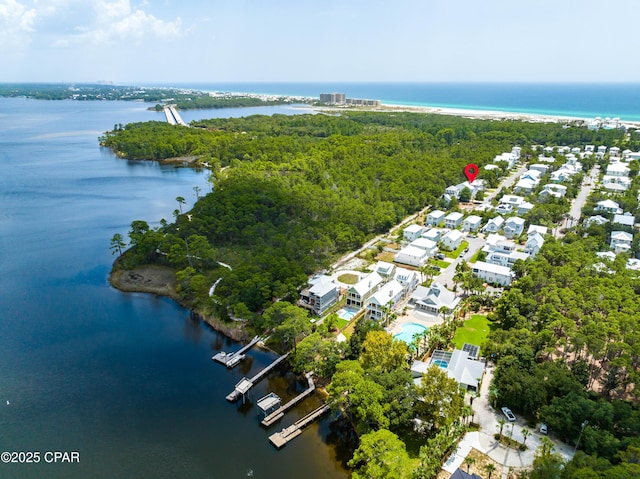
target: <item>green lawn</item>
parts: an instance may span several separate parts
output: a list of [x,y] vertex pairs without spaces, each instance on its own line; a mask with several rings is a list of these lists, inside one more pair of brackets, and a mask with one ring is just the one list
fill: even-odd
[[341,282],[347,284],[356,284],[358,281],[358,276],[354,274],[348,274],[350,273],[339,275],[337,279]]
[[451,263],[446,261],[434,259],[435,260],[432,260],[434,264],[438,266],[439,268],[446,269]]
[[444,252],[445,255],[450,258],[454,259],[458,258],[458,257],[463,250],[469,246],[468,240],[467,242],[463,240],[460,245],[456,250],[449,252]]
[[463,326],[457,329],[453,339],[455,346],[459,349],[461,349],[465,343],[473,344],[480,346],[486,339],[490,330],[490,324],[485,315],[474,314],[465,322]]

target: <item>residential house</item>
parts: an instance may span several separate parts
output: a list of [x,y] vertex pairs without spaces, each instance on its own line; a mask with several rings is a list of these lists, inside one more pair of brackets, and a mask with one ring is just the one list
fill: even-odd
[[364,277],[354,285],[347,290],[346,305],[347,307],[361,308],[365,305],[367,300],[378,290],[383,282],[383,278],[376,272],[372,272]]
[[452,474],[449,479],[482,479],[481,477],[474,473],[469,473],[458,467]]
[[529,166],[529,170],[536,170],[541,172],[541,174],[545,174],[548,170],[550,167],[549,165],[541,164],[533,164]]
[[513,238],[518,236],[524,231],[525,219],[515,216],[507,218],[505,222],[503,227],[504,235],[508,238]]
[[445,212],[439,210],[435,210],[433,211],[432,211],[427,214],[426,223],[428,225],[435,226],[439,226],[443,224],[445,215]]
[[627,177],[629,176],[630,169],[623,163],[619,162],[612,162],[607,166],[605,174],[608,176]]
[[588,227],[592,225],[603,225],[609,223],[608,219],[600,215],[595,215],[590,217],[585,220],[585,226]]
[[595,152],[595,146],[593,145],[585,145],[585,152]]
[[567,146],[561,146],[557,148],[558,153],[562,155],[566,155],[571,152],[571,148]]
[[635,223],[635,217],[631,213],[627,212],[623,214],[615,214],[612,223],[633,228]]
[[454,229],[461,225],[463,220],[463,214],[458,212],[450,212],[444,219],[444,223],[446,228]]
[[416,267],[420,267],[425,264],[429,257],[429,255],[426,250],[413,246],[409,245],[401,249],[394,257],[394,262],[404,264],[410,265]]
[[424,230],[424,226],[413,224],[404,229],[403,235],[404,239],[410,242],[420,237]]
[[493,251],[502,246],[498,246],[499,244],[508,242],[514,245],[514,249],[516,244],[511,241],[507,240],[505,236],[499,234],[493,233],[487,235],[485,239],[485,243],[482,250],[488,253],[489,252]]
[[597,147],[597,151],[596,153],[601,155],[603,156],[606,154],[607,150],[607,146],[603,145]]
[[504,195],[499,201],[500,204],[507,204],[516,207],[526,201],[525,200],[524,197],[520,196],[512,195]]
[[485,365],[483,361],[479,361],[471,357],[469,351],[455,348],[453,352],[449,352],[440,350],[435,350],[429,362],[429,365],[437,365],[447,371],[448,376],[456,381],[462,389],[473,391],[478,391],[483,378]]
[[409,247],[410,246],[422,249],[426,251],[428,256],[432,257],[436,254],[437,250],[437,243],[433,241],[426,238],[421,237],[410,243]]
[[481,261],[477,261],[476,263],[471,264],[473,274],[486,282],[503,286],[509,286],[513,280],[515,275],[510,268]]
[[483,229],[485,232],[492,233],[496,233],[501,230],[505,220],[502,216],[496,216],[488,221],[488,222]]
[[620,148],[615,146],[609,149],[610,157],[619,157],[620,155]]
[[432,228],[422,233],[421,237],[432,241],[437,243],[444,234],[445,232],[444,230],[437,228]]
[[408,303],[414,305],[415,309],[419,311],[437,315],[443,307],[452,312],[458,305],[461,299],[455,293],[449,290],[443,285],[434,281],[430,287],[418,286],[412,294]]
[[463,238],[463,234],[458,230],[451,230],[441,238],[441,243],[446,249],[451,251],[455,250],[459,247],[461,243]]
[[394,276],[396,270],[396,266],[394,264],[382,261],[378,261],[374,267],[374,271],[384,278],[389,278]]
[[498,165],[494,164],[489,164],[484,166],[484,169],[489,171],[494,170],[499,170],[500,168]]
[[517,206],[517,214],[520,215],[525,215],[531,211],[534,207],[535,205],[529,202],[524,202]]
[[514,207],[514,206],[510,204],[501,203],[496,207],[495,211],[500,214],[509,214],[513,211]]
[[546,154],[552,154],[554,150],[554,147],[550,146],[547,146],[543,148],[543,152]]
[[476,179],[471,183],[468,181],[456,185],[452,185],[446,188],[445,193],[452,197],[459,199],[461,193],[466,187],[471,193],[471,197],[474,198],[477,193],[484,190],[484,180]]
[[581,153],[581,148],[579,147],[575,147],[571,149],[571,153],[575,155],[577,155]]
[[567,192],[567,187],[563,185],[555,184],[547,184],[543,186],[543,190],[539,194],[539,201],[549,201],[552,197],[557,199],[565,197]]
[[474,232],[479,230],[482,223],[482,217],[475,215],[471,215],[463,220],[463,224],[462,229],[463,231]]
[[616,253],[624,253],[629,252],[632,246],[633,239],[633,235],[624,231],[612,231],[611,235],[610,246],[612,250]]
[[418,285],[420,281],[419,275],[416,271],[398,267],[393,278],[402,285],[404,292],[405,297],[409,292],[414,290]]
[[547,234],[548,232],[548,227],[539,225],[530,225],[527,231],[527,236],[530,236],[529,237],[534,233],[538,233],[543,236]]
[[602,200],[597,203],[597,206],[593,209],[596,211],[601,211],[616,214],[623,214],[623,210],[620,208],[618,203],[612,200]]
[[528,238],[525,244],[524,252],[533,257],[539,252],[542,247],[544,243],[544,237],[540,234],[536,232],[531,234]]
[[335,281],[329,276],[323,275],[317,275],[309,280],[308,287],[301,292],[300,299],[298,303],[300,306],[310,310],[315,315],[320,316],[324,314],[332,305],[336,303],[339,297],[339,287]]
[[401,284],[395,280],[391,280],[374,293],[371,297],[367,299],[365,304],[366,312],[366,316],[371,319],[378,320],[384,319],[386,309],[393,310],[398,302],[404,297],[404,290]]
[[514,188],[514,192],[522,194],[531,194],[536,187],[538,183],[538,181],[533,180],[526,178],[524,179],[520,179],[516,184]]
[[486,260],[486,262],[491,264],[503,266],[510,268],[514,265],[517,260],[527,260],[530,256],[526,253],[519,251],[514,250],[509,252],[495,251],[488,253]]

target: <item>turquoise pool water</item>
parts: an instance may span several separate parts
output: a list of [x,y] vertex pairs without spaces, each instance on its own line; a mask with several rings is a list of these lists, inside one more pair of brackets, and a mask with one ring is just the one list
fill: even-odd
[[337,313],[338,317],[345,320],[349,321],[357,314],[358,310],[353,308],[341,308]]
[[429,328],[417,323],[406,323],[402,325],[402,331],[394,335],[395,338],[403,341],[409,345],[413,340],[413,336],[416,334],[422,333]]
[[448,362],[444,360],[436,360],[432,363],[442,368],[446,369],[448,366]]

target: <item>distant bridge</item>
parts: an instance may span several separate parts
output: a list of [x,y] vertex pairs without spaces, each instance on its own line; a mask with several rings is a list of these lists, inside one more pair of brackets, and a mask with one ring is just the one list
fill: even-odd
[[182,118],[178,112],[175,105],[168,105],[163,108],[168,123],[174,125],[189,126]]

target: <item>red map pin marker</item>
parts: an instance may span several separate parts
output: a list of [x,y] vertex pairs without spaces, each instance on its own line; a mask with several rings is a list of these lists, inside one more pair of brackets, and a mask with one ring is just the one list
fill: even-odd
[[464,168],[464,172],[470,184],[474,181],[478,174],[479,168],[478,170],[478,165],[471,163]]

